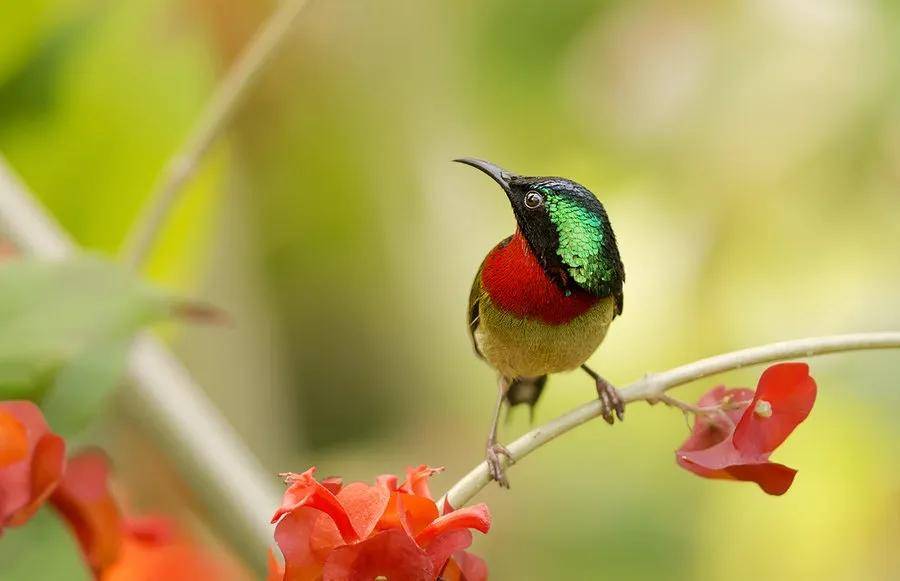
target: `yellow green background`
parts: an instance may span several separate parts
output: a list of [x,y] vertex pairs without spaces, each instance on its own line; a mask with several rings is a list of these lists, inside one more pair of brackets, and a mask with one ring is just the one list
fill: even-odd
[[[175,350],[273,474],[318,465],[321,472],[363,481],[422,462],[448,467],[434,487],[443,490],[480,460],[495,390],[493,374],[472,355],[464,323],[469,284],[484,254],[515,227],[505,197],[487,178],[448,161],[462,155],[484,157],[521,173],[562,175],[584,183],[598,195],[612,218],[626,268],[625,310],[590,363],[616,384],[732,348],[804,336],[900,327],[900,6],[888,0],[770,0],[751,2],[468,0],[322,0],[311,2],[298,27],[185,194],[146,272],[154,281],[225,308],[234,320],[230,327],[163,328]],[[900,579],[900,357],[895,351],[831,356],[811,361],[820,389],[815,411],[774,457],[801,471],[789,493],[769,498],[752,484],[704,481],[676,467],[672,452],[688,433],[679,411],[637,404],[615,428],[593,421],[512,468],[510,492],[491,487],[479,496],[495,514],[492,532],[474,543],[496,579]],[[217,81],[272,4],[253,0],[37,0],[0,5],[0,151],[47,207],[82,244],[115,253],[166,160],[187,134]],[[119,485],[138,511],[174,512],[199,525],[205,515],[153,442],[132,420],[112,411],[90,437],[113,453]],[[592,397],[593,387],[582,373],[553,377],[536,416],[541,423]],[[759,368],[725,375],[729,386],[754,386]],[[529,428],[525,411],[502,427],[505,440]],[[720,380],[678,390],[689,400]],[[65,538],[55,551],[72,552]]]

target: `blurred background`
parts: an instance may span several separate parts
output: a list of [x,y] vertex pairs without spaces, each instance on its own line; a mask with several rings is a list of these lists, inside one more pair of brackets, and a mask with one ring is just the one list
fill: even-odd
[[[159,284],[219,305],[234,318],[230,327],[163,327],[175,350],[272,473],[318,466],[321,472],[361,481],[423,462],[448,467],[433,487],[443,491],[481,459],[496,384],[490,370],[472,354],[464,324],[471,279],[486,252],[515,228],[506,198],[484,175],[448,161],[463,154],[486,158],[520,173],[562,175],[584,183],[606,204],[627,270],[626,309],[590,363],[616,384],[715,353],[792,337],[900,328],[900,5],[888,0],[775,0],[714,2],[645,0],[317,1],[311,3],[289,41],[191,185],[154,254],[147,274]],[[491,486],[480,495],[496,517],[491,534],[476,539],[474,551],[488,560],[493,579],[895,579],[900,577],[900,358],[895,351],[831,356],[811,361],[821,392],[814,414],[775,456],[801,473],[785,497],[768,497],[753,485],[704,481],[674,466],[673,451],[688,434],[684,419],[676,410],[635,404],[621,426],[590,422],[512,469],[510,493]],[[101,252],[116,253],[165,161],[182,141],[221,75],[274,4],[257,0],[33,0],[0,7],[0,149],[28,185],[79,242]],[[200,529],[206,516],[152,439],[114,407],[91,438],[111,451],[120,483],[135,507],[179,513]],[[541,423],[592,397],[593,387],[582,373],[553,377],[535,418]],[[506,441],[530,428],[526,411],[518,411],[502,429]],[[755,386],[759,368],[725,375],[728,386]],[[719,379],[677,391],[691,400]]]

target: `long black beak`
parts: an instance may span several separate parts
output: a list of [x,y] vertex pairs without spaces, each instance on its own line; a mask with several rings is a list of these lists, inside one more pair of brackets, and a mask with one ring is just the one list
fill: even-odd
[[511,194],[510,185],[510,181],[514,174],[494,164],[487,161],[474,158],[460,158],[453,161],[467,165],[478,169],[488,175],[502,187],[507,194]]

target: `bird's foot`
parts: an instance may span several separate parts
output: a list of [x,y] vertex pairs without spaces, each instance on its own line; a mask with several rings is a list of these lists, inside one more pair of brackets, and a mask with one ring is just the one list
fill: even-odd
[[499,485],[503,488],[509,489],[510,487],[501,458],[501,456],[505,456],[511,465],[515,462],[510,451],[503,445],[497,442],[493,438],[488,440],[486,447],[486,459],[488,466],[490,478],[497,481]]
[[601,404],[601,415],[608,424],[613,425],[616,416],[622,422],[624,418],[624,402],[617,388],[603,378],[598,376],[596,379],[596,387],[599,400]]

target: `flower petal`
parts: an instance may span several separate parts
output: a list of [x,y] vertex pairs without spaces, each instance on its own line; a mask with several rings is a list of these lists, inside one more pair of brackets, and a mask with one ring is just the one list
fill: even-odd
[[267,572],[266,581],[284,581],[285,573],[284,569],[277,559],[273,550],[269,548],[267,555]]
[[321,573],[323,563],[313,552],[310,545],[311,535],[316,522],[321,518],[328,518],[315,509],[302,507],[286,514],[278,523],[275,530],[275,540],[281,551],[285,561],[283,581],[309,581],[317,579]]
[[386,509],[377,524],[377,529],[382,530],[403,528],[410,536],[415,536],[439,516],[437,508],[433,500],[423,497],[400,492],[392,494]]
[[[711,447],[728,438],[735,426],[742,416],[743,408],[735,408],[724,411],[732,423],[730,425],[719,416],[711,415],[697,415],[691,434],[678,451],[689,451],[705,449]],[[735,402],[745,401],[750,402],[754,395],[753,391],[745,388],[727,389],[721,385],[714,388],[702,396],[698,402],[699,407],[710,407]]]
[[453,555],[441,577],[445,581],[487,581],[488,577],[488,569],[486,563],[480,558],[472,554],[465,551],[459,551]]
[[25,427],[16,417],[12,412],[0,408],[0,468],[19,462],[27,457],[29,448],[28,443],[27,431]]
[[375,478],[376,486],[382,487],[391,492],[396,491],[399,487],[399,480],[397,476],[390,474],[383,474]]
[[431,560],[435,571],[441,571],[444,567],[450,557],[455,553],[469,547],[473,540],[471,532],[467,529],[458,529],[438,535],[428,546],[426,552]]
[[428,485],[428,478],[443,471],[445,467],[439,467],[433,468],[423,464],[415,468],[411,467],[407,468],[407,481],[399,488],[405,492],[430,499],[432,498]]
[[[28,520],[58,485],[65,467],[65,443],[61,438],[51,433],[39,408],[30,401],[0,402],[0,412],[4,416],[2,437],[9,440],[4,443],[6,463],[0,467],[0,533],[4,526],[19,526]],[[21,437],[24,429],[26,452],[21,454]]]
[[487,533],[491,524],[491,515],[486,505],[482,503],[469,507],[462,508],[437,518],[415,537],[416,542],[421,546],[427,548],[429,544],[439,535],[453,530],[473,528],[483,533]]
[[713,479],[735,480],[756,482],[767,493],[773,495],[783,495],[792,484],[796,471],[786,466],[768,461],[767,454],[752,456],[745,455],[735,448],[731,439],[706,450],[684,452],[678,451],[676,457],[678,465],[702,477]]
[[31,463],[30,480],[30,501],[9,518],[9,525],[16,526],[22,524],[32,516],[57,488],[66,469],[65,452],[65,441],[57,435],[48,433],[41,437],[34,449]]
[[51,498],[51,502],[71,527],[77,538],[88,563],[95,572],[99,573],[117,560],[122,543],[122,521],[119,509],[108,488],[109,470],[108,461],[104,455],[98,452],[86,452],[69,460],[65,477]]
[[758,464],[749,464],[732,466],[726,469],[736,480],[756,482],[767,494],[778,496],[783,495],[790,487],[795,477],[797,471],[784,465],[771,462],[766,462]]
[[175,537],[175,529],[174,524],[169,518],[158,516],[145,516],[141,517],[127,517],[123,523],[123,532],[128,537],[150,545],[156,544],[160,545],[172,542]]
[[282,506],[276,511],[271,520],[272,524],[276,522],[286,514],[303,507],[313,508],[327,514],[336,526],[345,542],[355,542],[360,538],[351,521],[350,515],[334,494],[312,476],[317,468],[313,467],[301,474],[290,474],[285,478],[290,484],[283,497]]
[[125,537],[119,559],[113,565],[103,572],[102,581],[203,581],[207,580],[224,581],[249,581],[250,575],[235,561],[225,554],[214,552],[201,546],[191,538],[177,532],[172,538],[162,544],[146,543],[134,538]]
[[327,581],[351,581],[370,580],[383,576],[391,581],[433,581],[436,576],[432,563],[424,551],[420,549],[403,530],[390,530],[378,533],[362,542],[337,548],[328,557],[323,572],[323,579]]
[[[344,487],[338,494],[336,498],[348,516],[349,520],[357,535],[358,540],[364,539],[371,535],[388,505],[390,494],[386,489],[378,486],[369,486],[364,483],[357,482]],[[310,545],[313,551],[323,560],[329,551],[338,545],[356,541],[347,539],[339,530],[331,519],[325,518],[319,518],[314,526],[310,539]]]
[[[772,366],[765,370],[760,378],[754,399],[737,425],[733,438],[735,447],[749,454],[760,454],[769,453],[776,449],[809,414],[815,402],[817,387],[805,363],[780,363]],[[768,407],[764,408],[766,413],[757,413],[758,402],[764,402]]]

